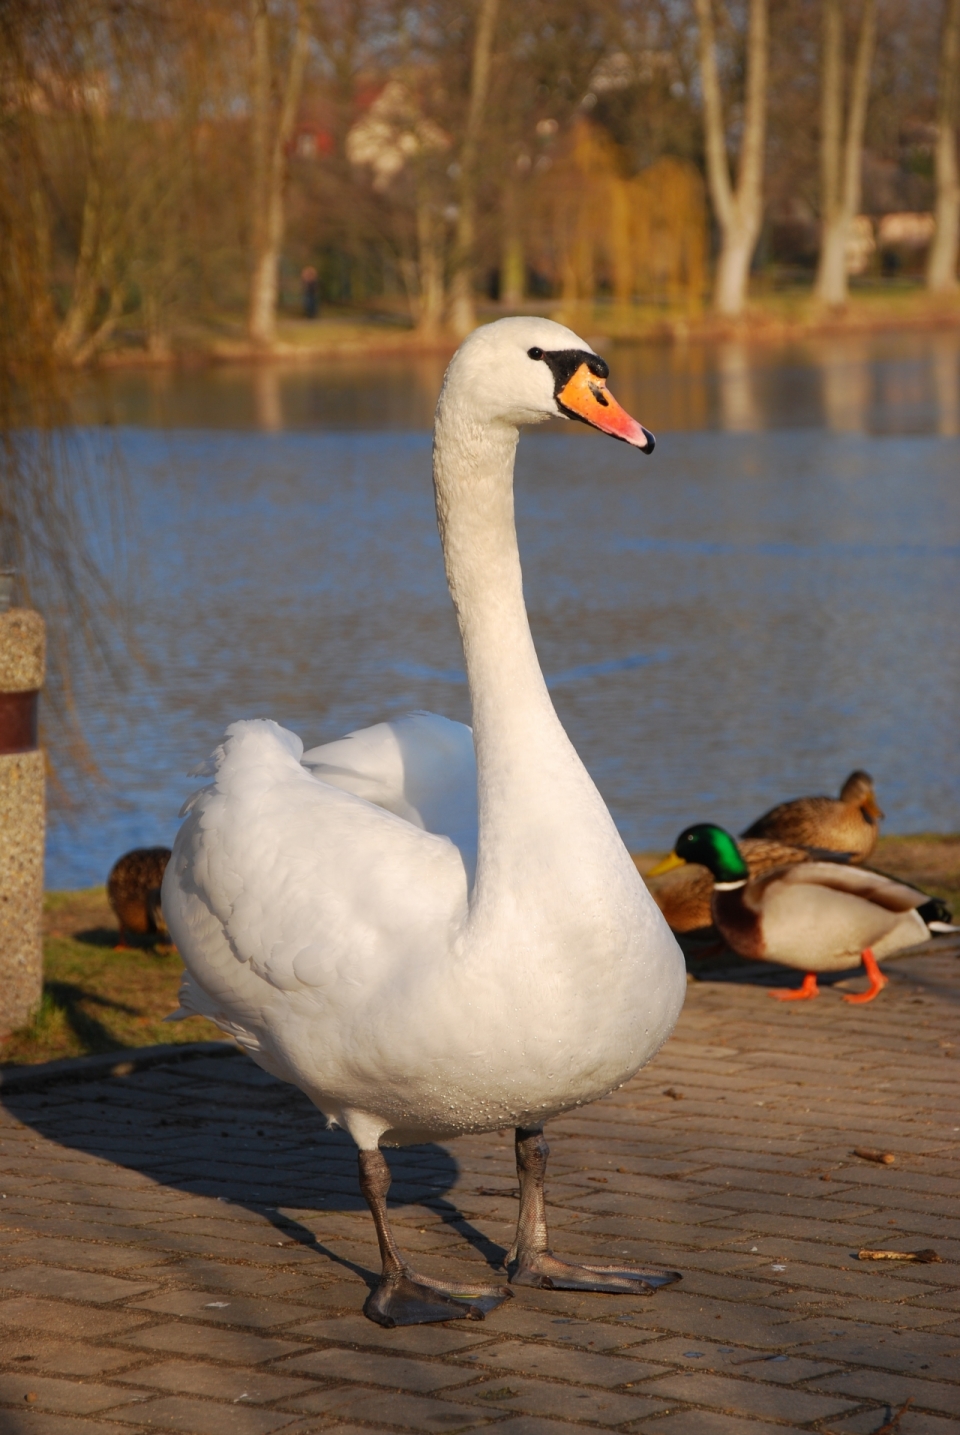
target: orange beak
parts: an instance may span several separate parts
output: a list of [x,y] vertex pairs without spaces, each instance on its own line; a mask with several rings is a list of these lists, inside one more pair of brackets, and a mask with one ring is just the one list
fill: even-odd
[[558,405],[567,416],[578,419],[647,453],[652,452],[655,445],[654,436],[626,412],[616,401],[601,378],[590,372],[587,363],[582,363],[557,396]]

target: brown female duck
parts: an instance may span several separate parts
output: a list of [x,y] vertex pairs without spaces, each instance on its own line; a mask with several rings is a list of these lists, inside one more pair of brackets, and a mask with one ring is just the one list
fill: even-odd
[[168,930],[160,909],[160,888],[171,851],[164,847],[133,849],[117,860],[110,872],[107,883],[107,897],[119,923],[118,949],[124,949],[131,937],[157,936],[164,941],[169,941]]
[[873,851],[879,834],[879,823],[884,816],[876,801],[872,777],[867,773],[858,769],[847,778],[837,799],[824,796],[803,797],[777,805],[760,817],[743,832],[742,837],[771,839],[798,848],[816,849],[821,853],[844,854],[850,863],[863,863]]

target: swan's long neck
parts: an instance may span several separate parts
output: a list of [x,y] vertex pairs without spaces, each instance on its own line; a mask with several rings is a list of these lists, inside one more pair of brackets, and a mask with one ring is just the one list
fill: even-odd
[[514,513],[513,472],[518,430],[508,423],[479,424],[443,403],[437,419],[434,465],[438,515],[448,580],[459,622],[472,701],[478,772],[479,832],[476,892],[509,879],[510,867],[520,860],[528,872],[531,852],[543,851],[544,833],[554,833],[548,845],[555,860],[555,842],[571,831],[571,801],[577,809],[596,809],[600,823],[613,824],[560,723],[548,693],[534,647],[524,601]]

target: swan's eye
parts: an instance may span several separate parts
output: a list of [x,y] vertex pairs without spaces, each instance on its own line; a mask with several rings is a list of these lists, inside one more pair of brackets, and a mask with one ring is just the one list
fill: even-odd
[[528,350],[528,356],[533,360],[541,360],[544,356],[544,351],[538,347],[533,347]]

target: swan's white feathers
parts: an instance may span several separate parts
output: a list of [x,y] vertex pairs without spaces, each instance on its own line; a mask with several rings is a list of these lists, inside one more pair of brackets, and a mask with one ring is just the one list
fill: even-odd
[[475,865],[477,830],[476,762],[471,728],[435,714],[420,712],[349,734],[342,739],[313,748],[302,755],[302,764],[322,781],[363,798],[426,831],[449,837],[461,851],[471,881]]
[[182,881],[190,874],[235,955],[265,981],[285,992],[306,988],[320,995],[335,988],[380,985],[392,966],[428,959],[450,940],[451,930],[466,911],[467,886],[462,858],[452,842],[317,777],[300,764],[300,741],[273,722],[259,720],[233,724],[216,756],[216,782],[198,795],[177,840],[173,864]]
[[[528,352],[588,348],[577,335],[549,321],[508,319],[475,331],[451,361],[437,413],[434,474],[450,586],[458,607],[474,713],[477,759],[470,729],[431,714],[414,714],[303,752],[299,739],[270,721],[234,723],[202,774],[213,780],[190,799],[163,885],[163,911],[189,973],[181,994],[182,1009],[201,1012],[237,1038],[261,1065],[301,1087],[324,1114],[346,1126],[362,1147],[537,1123],[616,1088],[656,1052],[675,1024],[686,986],[682,955],[616,833],[611,817],[564,733],[544,687],[524,607],[511,499],[516,426],[557,414],[551,370]],[[484,814],[476,876],[478,788]]]

